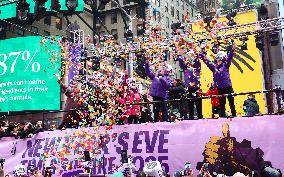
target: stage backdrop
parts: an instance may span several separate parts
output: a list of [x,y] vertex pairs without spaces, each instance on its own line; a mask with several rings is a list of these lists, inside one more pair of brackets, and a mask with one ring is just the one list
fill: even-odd
[[12,173],[16,165],[22,164],[26,166],[31,165],[35,165],[39,169],[43,169],[43,164],[51,160],[55,175],[60,175],[69,176],[76,173],[82,157],[82,151],[86,149],[91,151],[91,157],[94,158],[95,173],[102,173],[102,151],[98,150],[98,144],[101,134],[105,137],[105,146],[104,150],[106,162],[105,168],[107,172],[112,172],[114,165],[120,165],[120,153],[122,149],[128,150],[128,154],[133,154],[136,167],[141,170],[148,161],[153,160],[157,160],[161,162],[164,169],[172,174],[177,170],[183,169],[185,162],[191,162],[192,168],[196,169],[198,162],[208,161],[210,164],[210,169],[228,174],[233,173],[239,168],[243,172],[249,169],[260,171],[261,167],[270,163],[275,167],[284,170],[284,145],[283,141],[284,137],[284,120],[283,116],[262,116],[264,117],[246,118],[237,118],[230,121],[229,119],[207,120],[186,121],[174,123],[162,123],[135,125],[116,126],[111,130],[106,131],[95,129],[57,131],[40,133],[32,138],[23,140],[16,140],[9,138],[1,138],[0,149],[0,158],[6,158],[4,166],[4,170]]
[[[265,89],[264,84],[264,80],[262,68],[262,61],[260,51],[256,48],[255,39],[254,35],[250,35],[247,44],[248,50],[241,50],[240,45],[241,47],[242,42],[237,39],[234,39],[236,44],[239,46],[236,50],[232,63],[230,67],[230,73],[232,81],[232,85],[235,93],[247,92],[254,91],[261,91]],[[213,77],[212,73],[202,61],[201,84],[202,91],[208,91],[211,83],[213,83]],[[250,11],[243,13],[238,13],[235,20],[238,24],[244,24],[254,22],[256,22],[257,18],[257,11]],[[247,96],[235,96],[235,104],[238,115],[244,115],[243,106],[244,101],[247,99]],[[265,113],[266,111],[266,102],[263,94],[257,94],[256,99],[260,107],[260,112]],[[204,105],[203,108],[203,114],[207,117],[211,117],[211,103],[210,99],[206,100],[203,100]],[[239,29],[234,29],[225,33],[220,31],[219,35],[237,33],[242,32],[243,28]],[[200,25],[196,22],[193,26],[193,30],[197,32],[201,30]],[[211,45],[208,51],[208,56],[212,61],[215,55],[211,51]],[[227,104],[227,112],[229,115],[231,114],[229,104]],[[225,21],[227,20],[224,16],[218,20],[221,21]],[[245,29],[248,30],[254,30],[253,26]]]

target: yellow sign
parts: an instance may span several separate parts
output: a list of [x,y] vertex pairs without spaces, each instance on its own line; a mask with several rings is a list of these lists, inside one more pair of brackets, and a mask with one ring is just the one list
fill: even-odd
[[[247,92],[254,91],[261,91],[265,89],[264,84],[264,80],[262,68],[262,61],[260,51],[256,48],[254,35],[249,35],[247,43],[248,50],[242,50],[238,47],[235,53],[232,64],[230,67],[230,72],[232,83],[233,88],[235,93]],[[201,88],[203,92],[208,91],[210,83],[213,83],[213,75],[211,71],[207,67],[204,63],[202,63],[201,84]],[[235,21],[239,24],[244,24],[254,22],[256,22],[257,18],[257,13],[254,11],[248,11],[250,12],[241,13],[236,16]],[[247,96],[235,96],[235,103],[237,114],[244,115],[243,106],[244,101],[247,99]],[[211,117],[212,113],[211,104],[211,100],[210,99],[206,100],[203,100],[203,113],[204,117]],[[260,110],[263,114],[266,110],[266,103],[265,99],[264,94],[259,94],[255,96],[260,108]],[[215,55],[210,51],[208,51],[208,56],[212,61]],[[231,114],[229,105],[227,100],[226,108],[227,114]],[[241,29],[232,29],[229,33],[233,32],[237,33],[241,31]],[[242,44],[241,40],[235,39],[235,43],[239,46]],[[201,29],[196,25],[193,26],[194,31],[198,31]],[[225,21],[227,18],[221,18],[220,21]]]

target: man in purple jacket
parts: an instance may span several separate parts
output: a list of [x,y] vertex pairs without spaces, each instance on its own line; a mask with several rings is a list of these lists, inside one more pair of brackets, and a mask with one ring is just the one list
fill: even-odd
[[165,101],[167,94],[168,91],[171,86],[171,80],[164,68],[160,69],[157,75],[156,75],[152,72],[150,68],[149,61],[146,61],[145,66],[145,70],[146,74],[152,81],[150,89],[150,96],[154,97],[153,98],[153,101],[162,101],[158,103],[154,103],[154,111],[153,109],[154,114],[154,118],[155,122],[158,122],[159,120],[159,114],[160,110],[162,113],[162,117],[163,121],[169,121],[168,113],[166,105]]
[[[224,51],[223,53],[222,51],[218,52],[215,58],[214,63],[207,58],[205,58],[206,54],[201,54],[200,56],[203,60],[204,62],[207,66],[213,73],[214,86],[218,89],[218,94],[221,95],[226,94],[230,94],[234,93],[231,80],[229,70],[233,57],[236,46],[231,50],[229,52],[227,56]],[[219,98],[220,104],[220,117],[226,117],[226,111],[225,107],[226,103],[226,97],[221,97]],[[230,95],[228,98],[229,103],[231,111],[233,117],[236,117],[236,113],[234,101],[234,97]]]
[[[178,56],[178,59],[180,67],[184,72],[184,75],[185,85],[187,89],[187,97],[190,98],[195,98],[199,96],[198,93],[198,92],[200,89],[200,78],[201,64],[199,58],[194,58],[192,62],[185,63],[182,56]],[[188,106],[189,114],[189,119],[193,119],[194,117],[194,103],[196,106],[198,117],[200,119],[204,118],[203,117],[202,112],[202,99],[197,99],[195,100],[191,100],[188,102],[189,108]]]

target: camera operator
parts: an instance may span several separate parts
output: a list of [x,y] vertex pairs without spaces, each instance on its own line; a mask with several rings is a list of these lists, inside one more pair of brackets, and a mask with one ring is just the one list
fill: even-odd
[[196,176],[199,177],[212,177],[208,169],[209,164],[208,163],[204,163],[200,170],[198,175]]

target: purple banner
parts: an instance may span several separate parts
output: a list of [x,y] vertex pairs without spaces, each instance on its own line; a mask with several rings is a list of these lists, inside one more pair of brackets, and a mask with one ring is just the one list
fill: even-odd
[[[94,173],[99,174],[103,173],[102,160],[102,152],[104,152],[106,172],[111,173],[114,171],[114,167],[120,165],[120,154],[121,150],[128,150],[128,154],[133,154],[135,164],[138,169],[143,170],[144,165],[151,160],[156,160],[160,161],[163,169],[171,174],[178,170],[183,170],[185,162],[191,162],[196,177],[197,172],[196,167],[199,162],[207,161],[210,165],[210,170],[227,173],[233,173],[237,170],[244,173],[250,168],[259,172],[264,165],[269,164],[278,169],[284,170],[284,160],[283,156],[284,152],[284,120],[283,116],[261,116],[263,117],[208,120],[185,121],[173,123],[161,123],[134,125],[114,126],[107,134],[102,130],[94,129],[56,131],[40,133],[32,138],[23,140],[17,140],[9,138],[2,138],[0,146],[0,158],[6,158],[4,166],[5,171],[12,173],[17,165],[33,165],[38,169],[42,170],[47,159],[51,160],[51,165],[55,176],[76,176],[76,170],[80,170],[80,159],[85,149],[91,150],[91,155],[94,159]],[[105,147],[103,151],[95,144],[99,144],[100,132],[104,133],[105,139],[104,143]],[[15,154],[10,153],[14,148]],[[65,175],[69,171],[71,175]],[[55,151],[56,155],[52,156]],[[229,168],[231,172],[227,172]]]

